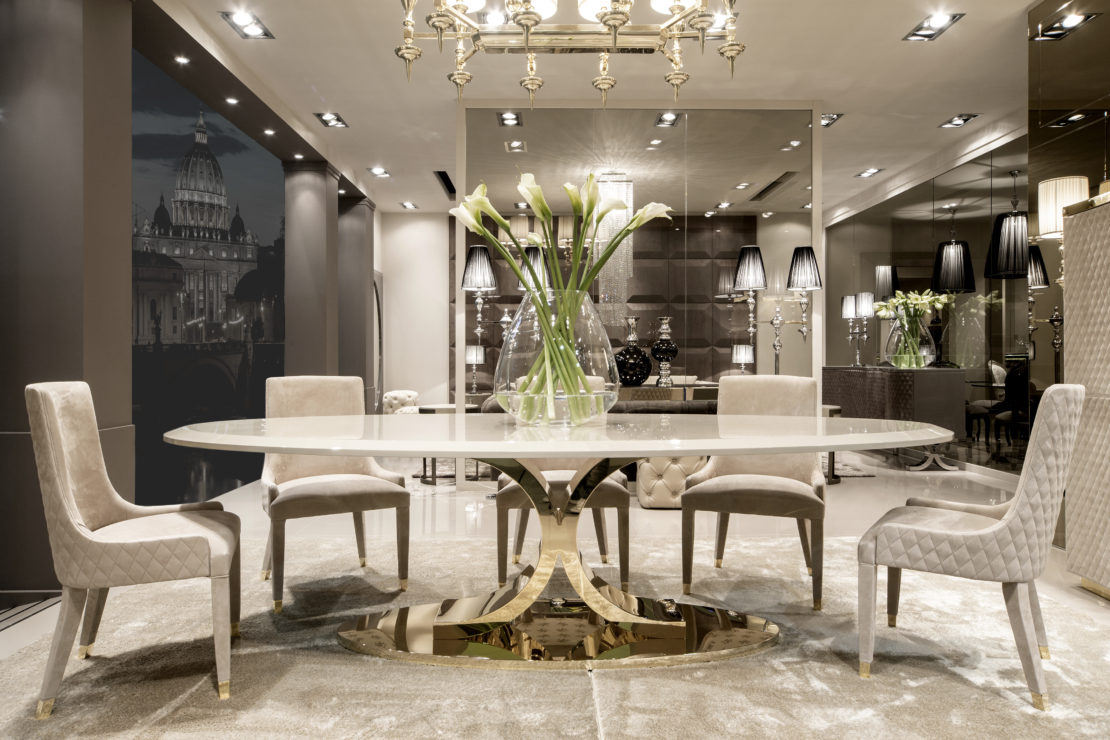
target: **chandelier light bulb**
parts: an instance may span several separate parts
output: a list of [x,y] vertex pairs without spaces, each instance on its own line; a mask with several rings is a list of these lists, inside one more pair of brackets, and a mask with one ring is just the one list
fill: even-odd
[[698,1],[696,0],[651,0],[650,5],[653,10],[668,16],[672,15],[671,8],[677,6],[682,6],[683,9],[688,9]]
[[505,22],[505,16],[499,11],[491,11],[487,14],[486,21],[488,25],[503,25]]
[[609,6],[608,0],[578,0],[578,7],[580,16],[584,19],[590,22],[598,22],[598,15],[601,11],[603,7]]

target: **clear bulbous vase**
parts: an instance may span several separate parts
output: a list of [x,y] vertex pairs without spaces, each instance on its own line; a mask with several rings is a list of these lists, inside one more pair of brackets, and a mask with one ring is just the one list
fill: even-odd
[[901,318],[894,321],[884,349],[884,359],[895,367],[903,369],[923,368],[931,365],[936,360],[936,345],[922,317],[905,320]]
[[499,405],[519,423],[529,425],[574,426],[601,421],[616,401],[620,383],[616,361],[607,334],[592,300],[586,291],[543,290],[526,294],[504,336],[504,342],[494,375],[494,393]]

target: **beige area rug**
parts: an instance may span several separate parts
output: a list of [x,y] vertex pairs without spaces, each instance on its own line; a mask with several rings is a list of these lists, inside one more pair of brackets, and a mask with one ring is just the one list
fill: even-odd
[[[336,644],[336,625],[347,617],[378,606],[419,603],[486,590],[496,578],[492,540],[413,543],[410,592],[397,594],[392,544],[371,545],[369,567],[359,571],[352,541],[348,539],[289,541],[285,614],[271,615],[269,585],[257,579],[263,541],[244,540],[243,637],[233,643],[231,700],[217,701],[206,580],[118,589],[110,594],[94,656],[85,661],[71,660],[51,719],[39,723],[32,718],[50,637],[45,637],[0,664],[0,737],[316,737],[733,737],[1057,737],[1110,735],[1107,695],[1110,669],[1104,614],[1074,614],[1042,594],[1053,658],[1046,666],[1050,712],[1032,709],[998,585],[906,573],[898,630],[888,629],[881,613],[873,680],[861,680],[856,673],[856,568],[854,540],[827,541],[824,612],[809,609],[809,584],[795,539],[732,539],[723,570],[712,569],[711,542],[702,541],[696,554],[694,597],[769,617],[782,626],[781,644],[760,654],[710,664],[592,671],[515,671],[418,665],[353,654]],[[632,590],[645,596],[680,594],[679,543],[658,538],[633,543]],[[615,579],[615,565],[596,570]],[[596,550],[587,543],[586,558],[596,560]]]

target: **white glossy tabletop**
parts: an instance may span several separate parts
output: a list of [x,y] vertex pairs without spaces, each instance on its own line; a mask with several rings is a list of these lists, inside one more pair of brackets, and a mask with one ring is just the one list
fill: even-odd
[[181,446],[240,451],[344,455],[511,458],[578,457],[640,457],[877,449],[920,446],[951,441],[953,432],[936,426],[917,422],[833,417],[743,416],[692,414],[609,414],[604,424],[567,428],[517,426],[508,414],[402,414],[390,415],[273,418],[194,423],[165,433],[164,441]]

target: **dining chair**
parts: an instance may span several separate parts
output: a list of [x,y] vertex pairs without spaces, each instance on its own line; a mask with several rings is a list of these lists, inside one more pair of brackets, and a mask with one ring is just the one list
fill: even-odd
[[[617,512],[618,531],[619,568],[622,591],[627,591],[629,578],[629,516],[630,496],[627,479],[623,472],[617,471],[606,478],[596,487],[587,500],[586,507],[591,510],[602,563],[608,563],[608,541],[603,508],[615,508]],[[496,499],[498,571],[498,584],[504,586],[507,576],[508,511],[512,509],[519,510],[512,562],[519,563],[530,514],[534,507],[522,488],[507,475],[503,474],[499,478]],[[553,458],[538,461],[538,466],[548,483],[561,490],[571,481],[581,460]]]
[[[688,487],[681,497],[682,519],[682,573],[684,594],[691,591],[695,516],[697,511],[717,511],[715,566],[721,568],[730,514],[748,514],[795,518],[797,525],[804,559],[812,579],[813,610],[821,610],[822,603],[824,494],[826,485],[818,453],[791,453],[732,456],[712,456],[704,467],[687,479]],[[747,375],[721,377],[717,414],[815,416],[817,412],[817,383],[811,378],[777,375]]]
[[160,506],[138,506],[123,499],[113,487],[106,470],[90,388],[85,382],[53,382],[28,385],[25,391],[32,440],[55,573],[62,586],[61,604],[36,711],[37,719],[50,717],[80,622],[79,660],[91,654],[110,588],[200,577],[210,578],[218,695],[221,700],[230,697],[230,638],[238,633],[240,614],[240,520],[235,514],[223,511],[219,501]]
[[1045,569],[1063,497],[1069,464],[1081,415],[1085,390],[1079,385],[1053,385],[1043,394],[1014,498],[996,507],[915,498],[883,515],[859,541],[859,673],[869,678],[874,655],[877,572],[879,565],[888,567],[888,626],[896,627],[902,569],[906,569],[1000,583],[1023,670],[1036,708],[1043,710],[1046,705],[1046,685],[1040,660],[1049,656],[1047,639],[1034,581]]
[[[263,487],[263,507],[270,517],[270,531],[262,568],[262,580],[272,577],[273,608],[276,613],[282,612],[286,520],[342,513],[352,514],[360,568],[366,565],[364,511],[395,508],[398,566],[401,591],[407,589],[409,533],[409,494],[404,487],[404,476],[381,467],[373,457],[360,457],[266,453],[261,480]],[[362,416],[365,408],[363,380],[355,376],[291,376],[268,378],[266,385],[266,418],[312,416]]]

